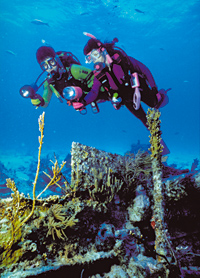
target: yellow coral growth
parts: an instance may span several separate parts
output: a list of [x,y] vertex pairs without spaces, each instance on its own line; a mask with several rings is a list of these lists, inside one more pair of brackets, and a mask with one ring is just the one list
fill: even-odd
[[151,146],[150,150],[151,150],[152,163],[153,177],[154,188],[153,193],[154,205],[153,216],[155,223],[155,237],[156,235],[155,244],[155,248],[157,253],[162,256],[157,255],[157,262],[159,263],[164,261],[163,256],[167,254],[166,246],[167,246],[165,230],[164,229],[164,210],[163,206],[162,185],[162,174],[161,161],[162,155],[161,155],[163,147],[160,142],[161,142],[160,120],[159,118],[161,114],[158,110],[148,109],[147,117],[149,128],[151,134],[150,139]]
[[[15,219],[19,210],[20,206],[20,196],[19,192],[16,187],[15,182],[13,181],[9,178],[10,179],[6,179],[7,184],[6,184],[8,188],[9,188],[14,192],[11,194],[12,198],[12,204],[13,202],[12,206],[13,210],[12,211],[12,221],[13,223]],[[11,215],[10,216],[11,218]]]
[[78,219],[75,219],[76,213],[80,212],[80,208],[77,208],[77,209],[73,215],[67,216],[67,207],[65,207],[60,204],[56,204],[52,206],[50,210],[50,216],[48,217],[48,221],[47,225],[48,229],[47,236],[51,235],[54,241],[55,239],[55,235],[60,239],[64,240],[64,236],[66,239],[66,235],[64,231],[67,227],[73,227],[78,221]]
[[7,208],[5,214],[4,212],[4,217],[8,219],[11,229],[10,231],[7,231],[6,236],[7,239],[10,237],[9,241],[5,240],[4,245],[5,249],[9,249],[12,245],[14,241],[14,239],[19,238],[19,235],[21,235],[21,233],[20,231],[17,235],[16,232],[16,226],[19,225],[20,221],[20,219],[19,217],[25,214],[26,214],[27,209],[27,205],[26,202],[21,200],[20,196],[19,191],[18,191],[14,181],[9,178],[9,179],[5,180],[7,181],[7,187],[11,189],[14,192],[11,194],[12,198],[12,204],[11,202],[10,207]]
[[69,195],[72,195],[74,199],[76,197],[76,193],[79,188],[82,184],[82,181],[83,175],[82,171],[79,171],[79,164],[78,162],[76,166],[75,167],[75,163],[72,164],[72,170],[71,183],[72,184],[68,185],[68,189],[70,190]]
[[[17,233],[20,229],[28,220],[33,214],[35,207],[35,193],[36,185],[39,173],[40,165],[41,150],[43,141],[44,121],[44,117],[45,113],[43,111],[43,113],[39,118],[39,131],[41,132],[41,136],[39,136],[39,140],[40,146],[39,144],[38,161],[37,170],[35,178],[33,185],[33,200],[32,209],[29,215],[21,222],[17,221],[17,217],[19,217],[20,212],[23,211],[24,206],[20,201],[20,196],[15,184],[15,182],[10,179],[7,179],[7,187],[11,189],[13,191],[12,198],[12,202],[13,202],[12,206],[12,210],[7,209],[7,217],[9,218],[11,225],[11,238],[9,244],[5,247],[9,249],[11,248],[13,243],[16,238]],[[17,234],[21,234],[21,231],[20,233]]]
[[40,116],[38,120],[39,126],[39,130],[41,134],[38,139],[39,139],[39,147],[38,158],[38,162],[36,174],[35,179],[33,183],[33,202],[32,209],[30,213],[20,224],[14,231],[14,234],[23,224],[28,221],[33,214],[34,213],[35,205],[36,198],[35,195],[36,186],[38,178],[40,167],[41,151],[43,142],[44,132],[44,120],[45,112],[43,112]]
[[93,201],[93,208],[97,207],[97,209],[101,211],[103,207],[105,212],[107,209],[106,205],[112,201],[116,193],[121,189],[123,182],[115,177],[112,172],[112,169],[105,166],[104,171],[100,171],[96,168],[92,168],[92,171],[94,179],[94,189],[88,188],[90,196]]
[[161,113],[158,110],[152,109],[149,108],[147,112],[147,120],[148,128],[150,131],[151,136],[149,136],[150,138],[151,148],[150,146],[151,156],[153,158],[157,157],[157,158],[161,159],[161,155],[163,148],[162,144],[160,143],[161,141],[161,137],[160,124],[161,122],[160,117]]
[[65,189],[63,187],[62,189],[58,183],[61,179],[62,178],[62,174],[61,172],[63,168],[66,163],[66,162],[63,161],[60,167],[59,168],[58,162],[56,159],[55,163],[51,161],[54,165],[52,166],[53,176],[54,177],[52,177],[46,173],[44,172],[50,179],[50,181],[44,189],[37,197],[37,199],[51,186],[55,184],[63,190]]

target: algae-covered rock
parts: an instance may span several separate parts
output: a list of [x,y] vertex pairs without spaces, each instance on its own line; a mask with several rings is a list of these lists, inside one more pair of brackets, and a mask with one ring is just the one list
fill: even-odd
[[[77,143],[73,143],[71,152],[72,182],[65,184],[67,193],[62,196],[51,196],[47,198],[40,198],[35,200],[35,207],[32,215],[22,226],[20,225],[32,209],[33,200],[24,196],[16,191],[12,198],[0,200],[0,269],[1,277],[71,277],[76,278],[113,277],[117,278],[142,277],[158,277],[165,272],[156,263],[156,254],[154,247],[155,233],[151,221],[153,200],[152,185],[152,176],[149,157],[148,153],[140,153],[133,156],[129,155],[123,156],[108,153]],[[166,234],[171,246],[171,252],[165,260],[165,268],[170,269],[177,266],[175,261],[179,261],[179,267],[186,273],[190,266],[198,271],[198,253],[200,249],[199,234],[199,223],[197,219],[199,209],[199,174],[195,172],[188,175],[174,177],[164,181],[162,194],[165,201],[165,216],[168,227]],[[12,232],[16,226],[20,227],[16,233]],[[184,224],[186,218],[188,222]]]

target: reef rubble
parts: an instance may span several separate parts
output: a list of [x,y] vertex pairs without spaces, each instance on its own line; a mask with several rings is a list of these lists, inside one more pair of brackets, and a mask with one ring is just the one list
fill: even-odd
[[[199,219],[200,203],[200,171],[183,171],[168,167],[166,163],[162,165],[162,194],[164,206],[164,235],[168,244],[166,248],[166,255],[158,254],[155,248],[155,228],[156,224],[153,218],[154,201],[152,163],[151,156],[146,152],[140,151],[136,154],[128,154],[124,156],[110,153],[77,143],[73,142],[71,150],[71,182],[69,183],[58,169],[64,192],[62,196],[53,195],[47,198],[36,197],[33,211],[33,200],[20,193],[13,180],[7,180],[7,185],[13,192],[11,198],[0,199],[0,274],[2,278],[9,277],[49,277],[98,278],[115,278],[178,277],[200,277],[200,223]],[[163,260],[162,264],[158,264],[157,255],[162,256]]]

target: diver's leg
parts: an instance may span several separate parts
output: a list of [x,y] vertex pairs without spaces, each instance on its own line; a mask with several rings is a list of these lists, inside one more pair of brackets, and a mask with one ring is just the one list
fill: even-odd
[[131,113],[135,116],[140,120],[141,120],[145,127],[147,127],[147,121],[146,114],[141,105],[140,104],[140,108],[137,110],[136,111],[133,107],[133,103],[131,102],[126,103],[125,105]]
[[163,147],[162,154],[162,155],[166,155],[170,153],[170,151],[163,139],[161,139],[161,143]]
[[[140,108],[137,110],[134,109],[132,103],[130,102],[128,103],[125,104],[125,105],[132,114],[142,121],[142,122],[147,129],[148,129],[146,114],[141,105],[140,104]],[[162,155],[166,155],[170,153],[170,151],[167,146],[163,139],[162,138],[161,143],[163,146]]]
[[140,89],[141,97],[141,101],[143,102],[150,107],[158,109],[165,106],[169,101],[169,99],[167,93],[171,88],[167,90],[162,89],[158,91],[156,88],[150,88],[146,82],[146,80],[145,79],[140,77],[139,79],[140,83],[140,85],[141,91]]
[[158,99],[156,94],[149,88],[147,89],[142,91],[141,94],[141,101],[145,103],[147,105],[152,108],[156,106],[158,102]]
[[157,95],[158,91],[150,88],[147,84],[144,78],[140,78],[141,97],[141,101],[143,102],[150,107],[152,107],[152,108],[156,106],[158,102],[158,100]]
[[156,95],[158,100],[156,105],[154,107],[157,109],[161,108],[168,104],[169,100],[169,98],[167,94],[168,91],[172,89],[171,88],[167,90],[162,89],[160,90],[159,91],[157,95]]

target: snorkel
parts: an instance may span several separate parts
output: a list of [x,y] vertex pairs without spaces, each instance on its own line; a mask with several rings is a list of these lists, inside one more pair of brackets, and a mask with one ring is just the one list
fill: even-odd
[[95,36],[87,32],[83,32],[84,35],[94,39],[97,39]]

